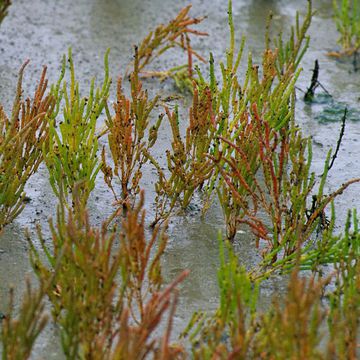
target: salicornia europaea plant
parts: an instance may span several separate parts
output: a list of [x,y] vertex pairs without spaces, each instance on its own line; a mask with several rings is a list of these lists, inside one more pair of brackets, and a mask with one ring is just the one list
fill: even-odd
[[224,244],[223,240],[220,235],[220,266],[218,270],[218,283],[220,295],[220,304],[214,315],[206,318],[205,314],[195,313],[186,330],[181,336],[189,336],[192,344],[192,354],[194,359],[225,359],[234,358],[245,359],[250,356],[253,339],[256,333],[256,313],[257,301],[259,293],[259,284],[252,282],[248,276],[245,269],[239,265],[238,260],[229,243]]
[[332,52],[328,55],[336,56],[340,56],[345,55],[350,56],[355,54],[358,52],[360,45],[360,4],[359,0],[333,0],[334,17],[337,29],[340,34],[338,42],[343,49],[339,52]]
[[[150,100],[139,78],[153,56],[158,56],[170,47],[179,46],[187,50],[189,57],[187,72],[192,77],[192,50],[187,36],[194,21],[187,16],[188,7],[168,26],[162,26],[135,50],[134,68],[130,75],[130,95],[126,96],[120,79],[117,85],[117,96],[113,115],[107,105],[110,83],[105,55],[105,79],[101,89],[96,90],[92,82],[89,98],[81,99],[70,52],[70,86],[64,80],[65,64],[59,81],[51,90],[49,110],[35,116],[36,121],[43,117],[50,123],[51,137],[47,140],[46,123],[34,131],[44,137],[42,145],[53,188],[60,201],[56,224],[50,221],[51,243],[39,231],[40,245],[30,240],[31,263],[40,281],[40,293],[29,291],[17,321],[13,321],[11,312],[4,320],[2,340],[6,358],[26,358],[44,324],[42,298],[45,293],[50,300],[53,318],[59,328],[64,355],[71,359],[248,359],[297,359],[356,358],[360,314],[359,249],[358,222],[355,212],[352,221],[355,229],[350,231],[350,216],[343,235],[335,236],[335,206],[333,200],[358,179],[349,180],[330,194],[326,194],[326,179],[338,152],[343,134],[344,124],[334,155],[328,151],[322,176],[318,177],[311,170],[312,153],[311,140],[304,137],[295,120],[295,84],[301,70],[299,64],[310,40],[306,35],[312,15],[311,2],[302,25],[298,16],[287,43],[279,36],[271,48],[268,34],[260,67],[249,54],[244,80],[239,75],[245,40],[235,52],[235,34],[230,0],[229,6],[230,44],[224,63],[220,63],[220,80],[216,76],[214,56],[210,55],[208,80],[197,67],[196,80],[191,81],[193,96],[187,124],[183,129],[182,109],[165,109],[172,137],[171,147],[166,154],[167,164],[162,164],[153,153],[163,115],[156,119],[151,115],[159,97]],[[202,313],[196,313],[182,336],[190,338],[191,346],[180,343],[171,344],[170,338],[178,297],[177,286],[187,275],[187,270],[167,286],[163,286],[160,265],[169,238],[157,226],[148,237],[145,230],[144,193],[139,189],[145,163],[155,166],[159,179],[156,185],[156,223],[166,220],[175,210],[188,208],[195,192],[201,190],[210,197],[216,194],[224,212],[228,238],[233,239],[240,225],[248,225],[257,239],[256,246],[262,249],[263,260],[248,272],[241,265],[229,242],[224,243],[220,235],[219,304],[216,312],[207,317]],[[108,219],[99,229],[92,226],[85,206],[100,167],[104,172],[105,180],[114,193],[122,214],[117,209],[112,218],[122,217],[115,228],[110,228]],[[283,299],[275,299],[270,309],[260,310],[261,281],[275,273],[291,273],[288,290]],[[101,162],[97,158],[96,122],[103,109],[106,116],[106,128],[102,134],[108,134],[110,160],[106,164],[104,147]],[[311,271],[320,277],[325,264],[333,265],[333,278],[302,279],[303,271]],[[31,133],[31,125],[12,137],[16,141]],[[3,136],[1,151],[11,142]],[[39,100],[47,86],[40,85]],[[329,325],[328,334],[323,331],[327,321]],[[331,218],[325,212],[331,205]],[[63,105],[63,121],[59,114]]]
[[[44,158],[50,175],[50,182],[56,196],[69,206],[74,205],[74,199],[69,199],[74,190],[76,184],[80,184],[78,188],[81,199],[81,206],[85,206],[89,196],[95,185],[95,180],[101,166],[98,156],[98,138],[96,132],[96,123],[105,106],[108,97],[111,81],[108,68],[108,57],[109,51],[106,52],[104,60],[104,79],[101,88],[95,88],[95,79],[92,79],[88,96],[81,98],[79,84],[75,77],[75,72],[71,49],[69,49],[68,60],[70,71],[70,83],[64,81],[66,60],[64,55],[61,75],[57,83],[52,89],[52,93],[57,99],[57,108],[56,115],[50,120],[50,132],[49,143],[43,147]],[[64,104],[62,108],[62,120],[58,119],[63,100]]]
[[279,299],[275,299],[270,309],[262,316],[258,319],[258,331],[253,345],[255,358],[274,358],[283,359],[290,358],[299,360],[304,359],[326,359],[324,352],[321,348],[321,343],[324,335],[322,329],[327,312],[321,301],[323,292],[326,285],[330,282],[330,278],[317,280],[313,276],[309,279],[301,278],[296,269],[291,275],[287,293],[284,304],[280,303]]
[[[242,40],[238,53],[235,52],[235,40],[231,1],[229,1],[230,48],[228,50],[225,63],[220,64],[222,78],[220,83],[216,80],[213,55],[210,55],[210,78],[208,84],[198,69],[198,80],[193,83],[194,89],[193,105],[190,111],[190,118],[185,140],[182,139],[179,127],[179,117],[177,109],[174,113],[167,112],[173,134],[172,151],[167,151],[167,168],[169,175],[152,159],[159,173],[159,180],[156,185],[157,199],[157,214],[155,222],[167,217],[177,202],[183,209],[188,206],[196,189],[202,188],[206,184],[210,194],[215,187],[226,218],[228,238],[233,238],[236,233],[238,217],[244,204],[237,203],[228,188],[229,183],[224,172],[228,166],[225,162],[234,154],[234,149],[222,139],[235,142],[245,153],[249,160],[247,166],[240,170],[245,176],[257,173],[260,164],[258,139],[253,134],[251,121],[253,104],[256,104],[271,127],[278,131],[289,124],[293,114],[292,106],[295,82],[299,74],[298,65],[308,45],[306,34],[312,14],[311,2],[302,27],[298,18],[288,43],[284,45],[281,36],[277,40],[280,48],[272,50],[268,47],[270,42],[267,35],[266,48],[263,56],[262,79],[258,66],[254,64],[250,53],[244,86],[240,86],[240,82],[237,74],[242,56],[245,40]],[[236,186],[237,191],[243,191],[245,182],[241,180]],[[210,160],[218,166],[214,172]]]
[[[324,188],[328,171],[331,151],[326,160],[322,177],[316,194],[314,194],[316,181],[314,173],[310,173],[310,169],[312,154],[310,140],[303,138],[300,131],[292,126],[279,132],[274,129],[263,119],[254,104],[252,119],[254,125],[253,132],[258,140],[259,164],[259,172],[263,178],[258,179],[256,174],[248,173],[245,179],[240,170],[251,166],[242,148],[225,139],[221,139],[234,150],[236,156],[224,159],[227,169],[221,171],[229,190],[241,207],[242,212],[236,222],[249,225],[257,237],[267,242],[267,247],[263,250],[264,262],[268,264],[276,262],[280,253],[282,257],[295,256],[296,250],[317,234],[319,228],[326,228],[325,208],[350,185],[360,181],[360,179],[353,179],[345,183],[336,191],[328,195],[324,195]],[[240,192],[236,186],[239,182],[243,183]]]
[[124,295],[127,300],[127,307],[130,309],[135,321],[138,323],[143,320],[146,315],[144,307],[145,300],[153,293],[160,290],[162,284],[161,267],[160,261],[162,255],[165,250],[168,238],[163,230],[160,234],[157,226],[148,241],[145,236],[145,210],[143,210],[144,202],[144,195],[142,191],[140,201],[134,209],[128,213],[122,224],[122,228],[120,231],[120,248],[121,258],[122,280],[126,287],[124,291]]
[[27,61],[21,68],[19,74],[19,78],[11,115],[7,116],[2,106],[0,108],[0,233],[3,228],[17,217],[24,207],[25,194],[24,189],[27,181],[37,170],[42,160],[42,146],[46,146],[48,142],[49,128],[48,123],[53,114],[55,106],[55,96],[48,94],[46,95],[47,84],[46,73],[46,67],[44,67],[39,83],[35,91],[34,97],[31,101],[30,98],[23,100],[22,91],[22,78]]
[[90,225],[87,213],[82,208],[74,214],[70,211],[68,219],[65,219],[65,209],[58,210],[57,228],[51,222],[53,249],[48,248],[39,231],[39,237],[48,262],[42,260],[38,251],[35,246],[31,244],[31,257],[33,267],[41,283],[48,282],[53,271],[57,268],[52,284],[47,293],[52,305],[52,311],[55,322],[60,325],[62,346],[65,355],[69,358],[77,358],[82,354],[86,357],[92,353],[100,357],[109,352],[110,341],[114,335],[113,330],[114,322],[118,321],[119,313],[113,313],[113,309],[122,312],[121,303],[114,303],[115,297],[119,295],[121,300],[122,289],[116,285],[115,279],[119,271],[121,253],[111,254],[115,239],[115,233],[107,234],[106,228],[94,229]]
[[[113,117],[109,116],[106,122],[109,146],[114,165],[114,169],[106,163],[105,154],[105,147],[102,151],[102,170],[104,174],[105,181],[112,190],[118,205],[120,205],[125,213],[127,208],[132,208],[136,197],[140,191],[140,182],[142,175],[142,167],[148,160],[147,155],[156,142],[158,131],[163,117],[161,114],[156,123],[149,128],[151,113],[158,100],[158,95],[153,99],[148,99],[147,91],[142,89],[142,84],[139,78],[139,66],[138,51],[136,47],[135,52],[134,71],[130,74],[131,94],[131,99],[127,98],[122,88],[122,82],[121,78],[118,79],[117,88],[117,100],[114,104],[115,115]],[[121,185],[120,191],[113,187],[112,180],[115,175]]]
[[328,318],[328,325],[331,342],[329,342],[328,349],[329,357],[354,360],[358,358],[359,339],[360,335],[359,329],[360,309],[360,266],[359,262],[360,250],[360,244],[359,221],[355,210],[353,214],[349,213],[345,229],[344,234],[337,237],[343,240],[343,245],[336,255],[338,259],[335,265],[336,272],[335,289],[329,296],[330,304],[330,312]]
[[[105,181],[112,190],[116,199],[117,204],[121,205],[124,213],[128,207],[132,206],[140,188],[139,183],[142,176],[142,167],[150,158],[156,167],[158,163],[151,157],[150,150],[156,143],[158,132],[163,116],[159,116],[157,122],[149,128],[152,112],[159,99],[159,95],[150,100],[140,80],[140,76],[159,76],[163,78],[169,76],[173,77],[179,86],[183,84],[193,87],[191,80],[193,73],[193,56],[203,60],[190,46],[190,35],[201,36],[206,34],[188,27],[200,23],[204,18],[190,18],[188,15],[191,5],[180,11],[178,15],[166,25],[160,25],[145,38],[138,47],[135,47],[135,53],[132,70],[129,75],[131,87],[131,99],[127,98],[122,88],[122,79],[119,78],[117,86],[117,101],[114,105],[115,114],[112,118],[108,111],[107,129],[110,151],[114,166],[113,170],[106,162],[104,148],[102,154],[103,165],[101,169],[104,173]],[[188,52],[188,63],[185,70],[188,74],[184,77],[182,72],[183,66],[177,67],[170,71],[166,72],[166,75],[155,72],[143,71],[155,58],[161,56],[172,47],[179,47]],[[113,187],[112,180],[115,175],[121,184],[120,193]]]
[[156,216],[153,224],[168,217],[176,206],[180,206],[181,209],[186,209],[189,205],[195,191],[202,188],[206,180],[209,179],[212,173],[213,165],[210,160],[204,156],[209,151],[216,132],[216,128],[215,117],[213,113],[211,92],[209,87],[198,88],[194,84],[193,104],[189,111],[189,125],[186,131],[185,139],[183,140],[180,133],[180,119],[177,107],[173,113],[166,107],[166,113],[171,126],[172,136],[172,150],[166,150],[167,168],[169,175],[164,171],[154,158],[150,158],[158,172],[159,179],[155,186],[156,194]]
[[[301,266],[292,273],[290,280],[288,294],[285,300],[285,306],[276,301],[272,308],[262,317],[258,324],[260,328],[255,346],[258,352],[268,355],[275,354],[280,354],[280,358],[287,358],[291,356],[297,359],[329,359],[333,358],[344,359],[358,359],[358,354],[360,307],[359,305],[360,287],[359,257],[360,243],[357,214],[354,210],[353,216],[349,213],[343,234],[335,236],[329,233],[325,236],[328,242],[337,245],[325,252],[326,256],[332,257],[331,261],[335,268],[335,273],[331,277],[314,281],[313,277],[308,280],[302,279],[298,270]],[[334,279],[335,288],[327,286]],[[302,261],[302,255],[298,254],[298,262]],[[326,321],[328,326],[328,333],[325,332]],[[321,249],[317,256],[321,258]],[[325,294],[329,301],[324,301]],[[277,341],[281,337],[281,342]],[[312,260],[316,261],[314,256]]]
[[[192,18],[188,15],[192,5],[189,5],[181,10],[174,19],[165,25],[161,24],[155,30],[150,32],[143,40],[138,47],[138,52],[139,72],[142,76],[149,77],[157,76],[162,80],[169,77],[173,78],[177,86],[181,89],[186,88],[192,90],[193,68],[193,56],[204,63],[204,59],[191,47],[191,36],[207,36],[208,34],[191,28],[190,26],[198,24],[203,21],[204,17]],[[176,64],[173,68],[165,71],[153,71],[145,70],[148,65],[155,59],[163,54],[171,48],[179,48],[187,52],[187,64],[181,65]]]
[[293,271],[284,304],[280,305],[279,300],[275,298],[272,306],[262,314],[258,311],[259,283],[252,281],[244,268],[239,265],[237,257],[231,248],[230,243],[226,245],[227,253],[225,257],[224,245],[220,242],[220,267],[218,271],[218,282],[220,293],[220,304],[216,312],[212,316],[196,313],[193,317],[183,336],[189,336],[192,346],[192,356],[196,359],[227,359],[231,358],[246,359],[250,358],[263,359],[284,359],[292,356],[296,359],[316,359],[323,358],[320,343],[323,334],[322,329],[327,312],[321,301],[323,292],[330,279],[317,281],[313,278],[309,280],[301,279],[297,270]]
[[[249,56],[246,76],[244,84],[240,86],[237,74],[243,50],[244,39],[236,56],[235,52],[235,38],[231,7],[231,1],[229,4],[230,47],[228,51],[226,65],[222,64],[222,87],[217,87],[214,75],[210,76],[216,98],[215,112],[220,117],[219,124],[218,139],[222,139],[222,145],[216,144],[217,151],[210,155],[217,165],[218,170],[212,180],[210,190],[216,186],[219,200],[224,212],[227,228],[227,238],[234,239],[238,226],[238,221],[249,202],[255,200],[242,195],[255,186],[249,177],[258,173],[261,160],[259,156],[259,140],[253,129],[257,126],[253,123],[254,115],[254,109],[261,113],[268,126],[273,130],[271,135],[288,127],[293,115],[293,99],[295,82],[299,74],[298,65],[308,45],[308,39],[306,32],[310,24],[312,14],[311,1],[309,5],[307,15],[301,27],[297,16],[296,27],[292,29],[289,41],[284,45],[281,34],[275,42],[278,46],[274,51],[269,48],[270,41],[267,33],[266,38],[266,49],[263,54],[261,71],[253,62],[251,54]],[[234,182],[230,185],[226,172],[229,168],[229,161],[239,165],[243,163],[243,167],[237,166],[238,176],[233,178]],[[235,196],[228,190],[232,187],[241,194],[241,198]],[[235,147],[229,146],[232,142]],[[246,164],[242,162],[246,158]],[[218,173],[219,179],[215,179]],[[237,148],[239,152],[233,151]]]
[[[115,360],[120,359],[141,359],[149,357],[156,360],[165,360],[182,359],[186,358],[186,353],[182,345],[178,343],[171,343],[170,338],[177,302],[177,291],[176,286],[187,276],[187,272],[183,272],[180,276],[162,290],[163,291],[153,293],[144,306],[143,310],[145,315],[139,323],[134,325],[132,322],[132,317],[129,309],[125,308],[120,319],[118,337],[114,342],[115,343],[114,350],[109,357],[103,359]],[[168,319],[165,329],[160,337],[154,338],[154,336],[159,329],[163,317],[167,311],[169,312]]]
[[41,288],[37,290],[32,290],[29,279],[26,283],[26,288],[20,308],[16,317],[14,315],[14,289],[10,289],[10,303],[8,312],[2,321],[1,325],[0,342],[2,345],[2,359],[13,360],[27,359],[30,358],[31,352],[36,340],[46,325],[48,320],[48,316],[44,312],[45,303],[44,305],[45,288]]
[[[165,311],[170,309],[172,294],[176,285],[186,277],[186,271],[167,287],[160,291],[162,282],[160,264],[160,258],[166,246],[166,236],[155,231],[148,242],[145,237],[144,212],[142,208],[144,199],[142,194],[139,205],[133,210],[128,209],[120,234],[116,234],[116,228],[109,232],[107,222],[100,228],[92,228],[86,210],[75,203],[75,207],[79,210],[74,213],[70,211],[66,220],[65,210],[59,208],[56,227],[51,221],[52,247],[46,244],[39,228],[39,236],[47,261],[44,260],[30,239],[32,264],[41,284],[52,283],[46,292],[52,304],[53,319],[60,325],[63,351],[68,358],[117,359],[120,354],[135,353],[144,354],[161,348],[161,342],[154,342],[152,335],[158,326]],[[75,188],[75,201],[80,201],[79,194]],[[169,347],[169,337],[163,345]],[[116,242],[120,238],[120,247]]]
[[[357,355],[360,313],[359,300],[359,266],[357,258],[359,251],[358,221],[355,213],[353,219],[355,228],[350,232],[350,215],[344,234],[338,237],[345,240],[335,263],[335,275],[318,279],[313,276],[309,279],[302,277],[297,265],[291,274],[288,289],[283,301],[275,296],[271,308],[261,311],[258,307],[258,301],[260,282],[252,280],[238,262],[237,257],[228,243],[225,248],[220,237],[220,267],[218,271],[218,281],[220,293],[220,304],[216,312],[210,316],[196,312],[181,337],[189,338],[192,345],[191,358],[198,359],[227,359],[231,358],[282,359],[289,358],[300,359],[356,359]],[[335,277],[336,291],[329,294],[329,302],[324,301],[324,296],[330,283]],[[329,327],[329,333],[325,332],[327,323]]]

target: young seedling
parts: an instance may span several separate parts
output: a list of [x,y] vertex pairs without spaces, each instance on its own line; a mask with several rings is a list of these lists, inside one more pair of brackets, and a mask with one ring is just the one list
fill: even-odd
[[48,144],[49,130],[48,120],[53,116],[55,106],[55,96],[46,93],[47,86],[46,71],[46,67],[44,67],[39,83],[35,91],[34,98],[23,100],[22,93],[22,81],[24,71],[28,61],[20,69],[15,99],[13,104],[11,116],[7,117],[3,108],[4,107],[0,107],[0,233],[4,226],[10,223],[20,214],[24,207],[26,195],[24,189],[28,180],[37,170],[43,158],[41,149]]

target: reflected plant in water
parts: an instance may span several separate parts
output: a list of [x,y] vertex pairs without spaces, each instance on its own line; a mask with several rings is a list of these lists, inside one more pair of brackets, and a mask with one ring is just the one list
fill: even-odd
[[48,121],[54,116],[55,102],[55,97],[50,94],[46,94],[47,85],[46,72],[46,67],[44,67],[39,83],[36,88],[33,99],[28,98],[24,100],[22,93],[22,81],[24,71],[28,61],[20,69],[15,99],[14,100],[10,117],[7,116],[2,105],[0,108],[0,233],[4,226],[10,223],[20,214],[24,207],[26,195],[24,189],[28,180],[37,170],[43,158],[41,148],[48,143],[49,131]]

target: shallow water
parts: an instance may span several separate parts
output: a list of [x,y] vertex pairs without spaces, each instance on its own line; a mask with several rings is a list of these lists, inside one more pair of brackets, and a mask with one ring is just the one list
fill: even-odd
[[[16,86],[17,71],[24,60],[30,58],[31,62],[26,71],[24,82],[25,94],[33,90],[43,64],[47,64],[49,79],[54,81],[59,72],[62,54],[72,47],[77,74],[85,88],[92,76],[102,77],[103,55],[107,47],[111,48],[110,62],[112,79],[123,73],[132,56],[132,46],[158,23],[168,21],[182,7],[189,3],[184,1],[156,0],[82,0],[74,1],[15,0],[0,29],[0,98],[8,109]],[[168,282],[184,269],[191,269],[191,275],[181,287],[181,298],[175,321],[174,335],[179,333],[186,324],[192,312],[198,309],[210,311],[216,308],[218,299],[216,280],[216,271],[218,264],[218,231],[224,229],[221,211],[215,204],[203,220],[197,210],[174,220],[169,227],[170,241],[164,257],[164,275]],[[0,240],[0,311],[6,311],[9,285],[16,284],[17,305],[25,285],[24,275],[32,276],[24,233],[25,228],[29,228],[34,237],[35,222],[42,223],[45,238],[49,238],[47,227],[47,217],[55,215],[56,202],[47,179],[47,170],[41,167],[40,172],[32,178],[27,188],[31,201],[16,221],[6,229]],[[337,35],[335,26],[331,19],[331,0],[314,1],[314,8],[319,9],[310,29],[311,41],[310,48],[303,61],[303,72],[297,85],[305,91],[309,84],[314,61],[318,58],[320,65],[320,81],[340,104],[346,104],[355,110],[359,109],[359,86],[360,72],[353,72],[350,62],[335,60],[326,56],[326,52],[335,49]],[[283,27],[286,32],[292,23],[297,9],[305,9],[307,1],[244,0],[234,2],[234,18],[237,39],[244,34],[247,38],[247,50],[253,51],[255,59],[259,58],[263,45],[266,20],[269,10],[274,12],[273,31],[276,35]],[[326,109],[329,103],[319,100],[314,106],[304,103],[299,90],[297,106],[298,120],[305,134],[313,136],[314,152],[313,169],[320,174],[328,149],[336,145],[341,117],[326,121]],[[207,15],[207,20],[199,27],[209,32],[210,37],[194,41],[193,46],[206,56],[212,50],[216,61],[221,60],[226,48],[228,37],[226,1],[194,0],[191,14],[195,16]],[[360,121],[359,114],[355,111],[353,118],[347,122],[345,136],[336,162],[329,175],[328,191],[332,191],[348,179],[360,176],[360,147],[359,143]],[[111,211],[112,197],[99,174],[97,186],[90,200],[89,205],[94,224],[99,224]],[[51,325],[38,343],[33,358],[61,359],[55,328]],[[254,241],[245,229],[236,239],[236,250],[242,263],[248,266],[259,260],[254,247]],[[355,185],[336,201],[339,227],[343,222],[348,208],[359,207],[359,186]],[[279,277],[265,283],[261,290],[260,306],[267,307],[274,293],[281,295],[286,289],[286,279]],[[145,169],[143,184],[147,199],[147,219],[151,221],[154,177],[152,169]],[[155,81],[145,81],[151,92],[158,88],[164,96],[175,92],[171,81],[160,85]],[[169,144],[168,127],[164,125],[156,151],[160,156]],[[168,57],[154,65],[167,68],[178,63],[176,58]]]

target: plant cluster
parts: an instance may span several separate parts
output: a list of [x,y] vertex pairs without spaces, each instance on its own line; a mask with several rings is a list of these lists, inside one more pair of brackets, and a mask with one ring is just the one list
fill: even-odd
[[[300,62],[309,44],[307,33],[313,14],[311,0],[302,24],[298,15],[287,42],[281,34],[272,43],[267,32],[261,66],[257,65],[249,53],[243,81],[240,75],[245,39],[236,47],[231,0],[229,2],[230,45],[224,62],[220,62],[220,79],[217,75],[214,56],[210,54],[208,78],[197,67],[193,71],[193,56],[202,59],[190,46],[190,35],[201,36],[205,34],[191,28],[203,19],[188,17],[189,6],[167,25],[161,25],[137,47],[129,76],[130,96],[122,88],[122,77],[117,81],[117,95],[113,114],[108,104],[111,80],[108,69],[108,51],[105,55],[105,77],[98,89],[92,80],[87,98],[81,96],[70,49],[68,55],[69,75],[65,56],[59,79],[46,96],[45,68],[33,100],[22,100],[22,66],[11,119],[0,108],[0,230],[15,218],[23,208],[25,182],[37,169],[43,159],[48,169],[52,188],[59,201],[56,222],[50,221],[51,243],[47,242],[38,226],[39,248],[28,234],[31,263],[41,285],[36,292],[28,285],[18,317],[13,317],[13,295],[0,332],[4,359],[28,359],[34,344],[47,322],[44,307],[45,297],[50,301],[53,320],[60,330],[62,350],[68,359],[252,359],[356,359],[360,314],[359,221],[356,212],[349,214],[343,235],[334,236],[335,208],[333,200],[358,179],[351,179],[329,194],[325,193],[327,176],[337,155],[343,133],[343,129],[334,153],[328,152],[319,183],[311,169],[312,153],[311,140],[303,136],[295,118],[295,85],[301,71]],[[178,287],[188,274],[187,269],[168,285],[164,285],[161,273],[161,260],[167,245],[166,224],[170,216],[188,209],[196,192],[201,193],[205,211],[216,197],[222,208],[226,225],[226,241],[219,234],[220,266],[218,271],[219,307],[214,314],[195,313],[179,341],[172,343],[171,334],[179,293]],[[141,79],[145,69],[154,59],[175,46],[185,50],[188,56],[186,84],[191,85],[193,98],[184,135],[179,125],[183,123],[178,106],[173,112],[165,106],[165,115],[152,116],[160,97],[150,99]],[[87,202],[100,169],[116,200],[116,212],[98,228],[90,224]],[[247,271],[241,266],[231,246],[241,226],[249,226],[263,257],[260,265]],[[258,305],[262,281],[275,273],[290,273],[289,287],[283,302],[276,298],[268,310],[260,311]],[[144,165],[154,166],[158,176],[156,186],[156,213],[151,234],[146,236],[144,194],[140,187]],[[169,121],[172,139],[164,164],[152,154],[163,121]],[[99,137],[108,137],[108,151],[104,146],[99,159]],[[106,129],[97,135],[97,121],[104,114]],[[332,264],[334,273],[322,278],[322,266]],[[310,278],[303,277],[305,270],[313,271]],[[331,219],[325,214],[330,205]]]
[[311,140],[303,137],[295,121],[295,84],[300,72],[299,64],[308,46],[309,39],[306,34],[312,17],[311,2],[302,25],[297,17],[296,26],[292,29],[289,41],[285,43],[281,35],[275,39],[276,49],[270,49],[270,36],[266,35],[266,48],[263,55],[261,68],[254,63],[250,53],[244,82],[241,86],[238,73],[245,43],[242,39],[239,51],[235,52],[235,35],[230,2],[229,11],[230,43],[225,63],[220,64],[222,78],[219,82],[215,75],[214,60],[210,55],[210,66],[209,83],[198,70],[198,80],[194,82],[193,103],[189,113],[189,122],[184,141],[181,136],[179,127],[180,121],[177,109],[172,113],[166,108],[172,131],[172,149],[167,151],[167,173],[163,170],[154,158],[150,158],[158,171],[159,179],[156,185],[157,212],[155,222],[166,219],[176,207],[187,209],[196,190],[204,190],[210,199],[215,191],[222,207],[226,224],[228,239],[233,240],[241,224],[248,225],[258,240],[266,243],[262,253],[265,265],[273,265],[281,254],[282,260],[293,263],[297,249],[306,247],[320,228],[326,227],[325,208],[351,184],[360,180],[353,179],[344,184],[336,191],[328,195],[323,194],[331,159],[329,151],[320,183],[316,184],[316,176],[311,171],[312,152]]
[[[285,358],[304,359],[356,359],[358,354],[360,303],[360,283],[359,262],[360,236],[356,211],[349,214],[344,233],[338,236],[326,235],[328,242],[340,242],[344,244],[337,258],[334,273],[326,277],[302,277],[298,267],[292,271],[287,291],[282,302],[275,296],[269,309],[261,311],[258,307],[260,292],[260,280],[253,281],[241,265],[229,242],[225,242],[219,235],[220,263],[218,278],[220,301],[218,309],[211,316],[201,312],[194,313],[191,320],[177,342],[170,343],[171,329],[174,319],[178,295],[176,287],[187,276],[186,271],[162,290],[158,286],[158,270],[151,272],[160,257],[150,261],[146,255],[155,242],[151,238],[145,251],[137,240],[130,256],[124,250],[135,234],[144,239],[142,201],[135,210],[129,210],[127,216],[132,227],[131,232],[125,225],[120,234],[104,232],[104,228],[95,229],[88,223],[87,214],[82,214],[83,218],[75,220],[71,211],[66,219],[58,215],[57,228],[53,227],[53,245],[57,250],[63,241],[60,250],[51,255],[47,246],[42,242],[47,254],[47,262],[43,261],[38,250],[32,245],[32,263],[40,279],[41,288],[35,292],[28,286],[18,318],[13,319],[10,311],[3,321],[1,337],[6,359],[27,358],[36,339],[45,325],[47,320],[43,313],[43,300],[46,293],[53,306],[53,317],[60,327],[64,354],[70,359],[138,359],[142,358],[165,359],[254,359],[281,359]],[[119,236],[122,246],[116,248],[114,239]],[[184,340],[190,341],[190,347],[187,351],[183,345]],[[149,283],[145,281],[144,270],[146,266]],[[164,325],[163,318],[167,311],[168,319]],[[333,280],[336,288],[327,286]],[[144,302],[138,301],[139,293]],[[128,259],[122,262],[123,255]]]
[[[328,239],[329,242],[340,241],[346,243],[337,261],[335,273],[327,277],[317,279],[313,276],[309,278],[302,277],[297,267],[292,271],[285,299],[280,300],[275,297],[269,309],[263,312],[257,311],[257,303],[259,296],[259,282],[251,280],[245,269],[240,266],[230,244],[224,245],[220,238],[220,267],[218,271],[218,281],[220,293],[220,304],[215,314],[210,317],[200,313],[194,314],[188,328],[184,331],[183,336],[188,337],[192,344],[192,359],[288,359],[354,359],[358,358],[359,314],[359,266],[358,262],[359,246],[358,220],[354,212],[353,217],[349,214],[344,234],[336,239],[331,235]],[[336,291],[327,291],[327,287],[334,278],[336,282]],[[351,221],[355,222],[351,230]],[[324,301],[324,292],[328,301]]]
[[171,126],[172,137],[171,150],[167,150],[166,153],[168,176],[157,161],[148,155],[151,162],[155,167],[158,173],[158,181],[155,186],[156,196],[156,214],[152,227],[161,220],[166,220],[178,205],[182,209],[186,209],[189,205],[196,190],[201,189],[204,185],[205,181],[209,179],[213,172],[213,166],[210,160],[205,158],[205,154],[209,149],[215,134],[215,125],[212,107],[210,90],[208,88],[200,89],[194,86],[193,104],[189,111],[189,125],[186,131],[186,137],[184,141],[181,137],[180,130],[180,121],[177,107],[173,113],[166,107],[166,114]]
[[[62,348],[67,358],[74,359],[80,358],[89,359],[113,359],[142,358],[153,353],[154,358],[165,358],[170,359],[175,350],[169,342],[170,327],[164,331],[164,335],[157,340],[152,339],[164,315],[168,311],[173,315],[172,308],[177,300],[175,288],[187,275],[186,271],[165,288],[161,289],[162,280],[160,265],[160,259],[166,245],[167,238],[164,233],[158,234],[156,230],[148,241],[145,237],[144,213],[142,209],[144,200],[142,194],[140,202],[134,210],[129,210],[118,233],[115,228],[109,232],[105,224],[98,229],[91,226],[86,211],[69,212],[67,217],[64,208],[59,207],[56,226],[51,221],[52,242],[51,246],[46,244],[39,229],[39,237],[43,251],[46,255],[46,259],[42,260],[42,255],[30,239],[32,265],[52,305],[53,320],[60,326]],[[151,252],[155,252],[154,256],[150,259]]]
[[[191,36],[203,36],[207,34],[194,30],[190,26],[200,23],[204,18],[190,18],[188,14],[191,7],[190,5],[180,11],[176,18],[165,25],[160,25],[143,40],[140,45],[135,47],[135,52],[132,71],[128,74],[131,90],[131,98],[127,98],[122,87],[122,78],[117,79],[117,100],[114,104],[115,115],[111,115],[107,108],[106,129],[104,133],[107,133],[113,167],[106,162],[105,147],[102,152],[102,169],[105,181],[114,194],[116,202],[125,214],[127,208],[133,206],[136,198],[140,191],[140,181],[142,177],[142,168],[147,162],[151,162],[160,169],[159,165],[150,153],[157,140],[158,132],[164,116],[160,114],[155,124],[150,127],[153,109],[159,104],[160,97],[156,96],[150,100],[146,91],[143,88],[141,77],[152,76],[159,76],[159,73],[151,71],[144,72],[145,68],[156,58],[162,55],[172,48],[180,48],[187,51],[187,65],[177,67],[161,75],[161,78],[173,77],[178,86],[182,86],[178,76],[181,69],[186,68],[187,74],[183,79],[187,85],[193,78],[193,55],[203,62],[202,58],[190,45]],[[112,183],[114,175],[121,184],[121,190],[117,192]]]

